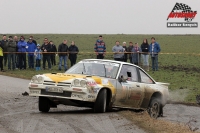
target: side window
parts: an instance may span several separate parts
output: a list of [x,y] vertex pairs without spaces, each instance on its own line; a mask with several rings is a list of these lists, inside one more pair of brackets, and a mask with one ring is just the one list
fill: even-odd
[[121,71],[120,70],[120,75],[118,76],[122,77],[121,76],[125,77],[126,76],[130,82],[131,81],[137,82],[138,81],[138,77],[136,69],[136,67],[129,65],[123,65]]
[[139,70],[141,78],[141,82],[144,83],[153,84],[153,80],[152,82],[151,78],[148,77],[145,73],[140,70]]

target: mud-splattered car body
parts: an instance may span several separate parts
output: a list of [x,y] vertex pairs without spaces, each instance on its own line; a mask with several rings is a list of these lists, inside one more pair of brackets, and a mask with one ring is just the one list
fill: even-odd
[[50,73],[39,75],[34,75],[29,84],[30,96],[39,96],[39,110],[44,112],[48,112],[50,107],[57,107],[58,104],[61,104],[77,106],[90,107],[94,108],[95,112],[104,112],[114,107],[122,108],[143,109],[148,109],[155,98],[159,105],[159,113],[161,108],[165,106],[169,96],[168,87],[168,83],[157,82],[141,68],[133,64],[122,62],[110,60],[86,59],[79,62],[64,73]]

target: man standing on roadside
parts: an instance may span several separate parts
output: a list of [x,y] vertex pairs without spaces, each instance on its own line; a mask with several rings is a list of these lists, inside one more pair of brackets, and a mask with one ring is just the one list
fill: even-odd
[[51,63],[52,65],[56,65],[56,63],[55,56],[57,52],[57,48],[56,47],[53,43],[53,41],[50,41],[51,51],[52,52],[51,55]]
[[76,64],[77,55],[79,51],[78,47],[76,46],[74,41],[72,41],[70,46],[69,49],[69,57],[71,64],[72,67],[75,63]]
[[19,54],[18,53],[19,61],[19,68],[20,70],[25,69],[26,69],[26,50],[27,42],[25,40],[24,36],[22,36],[21,35],[20,40],[17,45]]
[[[124,52],[127,52],[126,42],[123,42],[123,48]],[[127,53],[124,53],[123,61],[126,62],[127,62]]]
[[150,47],[149,45],[149,50],[152,62],[152,70],[154,71],[158,71],[158,53],[161,51],[160,46],[157,42],[156,42],[154,37],[152,37],[151,40]]
[[131,54],[133,47],[134,47],[132,42],[129,42],[129,47],[127,48],[127,52],[129,52],[128,56],[129,56],[130,63],[133,63],[132,58],[132,52]]
[[100,35],[98,40],[96,42],[94,48],[95,53],[96,51],[97,59],[104,59],[104,58],[106,51],[106,47],[105,43],[102,38],[102,35]]
[[12,70],[15,70],[15,56],[16,48],[17,46],[15,40],[14,42],[12,36],[9,36],[8,45],[7,52],[8,50],[8,70],[11,70],[11,63],[12,65]]
[[59,70],[61,71],[62,62],[64,59],[64,68],[66,72],[67,68],[67,64],[68,54],[69,49],[67,45],[67,40],[63,40],[63,43],[60,44],[58,48],[58,51],[59,55],[58,53],[59,57]]
[[4,48],[1,41],[0,42],[0,64],[1,72],[5,72],[3,68],[3,50]]
[[37,48],[37,44],[36,40],[34,40],[33,36],[28,37],[33,39],[32,40],[32,41],[36,46]]
[[46,64],[46,60],[48,64],[48,69],[51,70],[50,54],[49,52],[51,52],[51,47],[49,43],[47,38],[44,38],[44,43],[41,47],[41,49],[43,53],[43,68],[45,71]]
[[124,52],[123,54],[124,50],[122,46],[121,46],[119,41],[116,41],[116,45],[112,48],[112,52],[114,52],[114,57],[113,55],[114,59],[114,60],[119,61],[123,61]]
[[33,43],[32,38],[29,38],[29,42],[28,40],[27,45],[28,59],[28,63],[30,69],[31,67],[33,70],[34,66],[34,54],[36,47],[35,43]]
[[[2,45],[4,48],[3,52],[8,52],[7,49],[8,47],[7,43],[8,41],[6,35],[3,35],[2,41]],[[7,64],[7,53],[4,53],[3,59],[4,61],[4,66],[8,65]]]
[[[15,68],[18,69],[19,67],[19,58],[18,53],[15,54]],[[17,46],[18,43],[18,37],[16,36],[15,35],[13,39],[16,44]],[[18,48],[16,45],[16,51],[17,53],[18,52]]]

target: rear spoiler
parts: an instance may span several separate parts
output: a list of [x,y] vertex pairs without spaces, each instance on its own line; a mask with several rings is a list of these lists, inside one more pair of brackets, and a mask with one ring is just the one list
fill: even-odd
[[158,84],[166,86],[169,86],[171,84],[169,83],[157,82],[155,83]]

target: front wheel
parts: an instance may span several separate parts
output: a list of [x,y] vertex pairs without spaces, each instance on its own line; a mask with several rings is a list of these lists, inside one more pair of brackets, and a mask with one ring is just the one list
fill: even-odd
[[50,108],[50,102],[48,98],[44,97],[39,97],[38,108],[39,106],[39,111],[44,112],[49,112]]
[[149,108],[148,114],[149,112],[150,117],[157,119],[159,117],[160,113],[160,108],[161,106],[159,100],[155,98],[152,98]]
[[104,89],[100,91],[97,97],[96,101],[94,105],[94,112],[97,113],[102,113],[106,112],[106,107],[107,95],[107,91],[108,90]]

